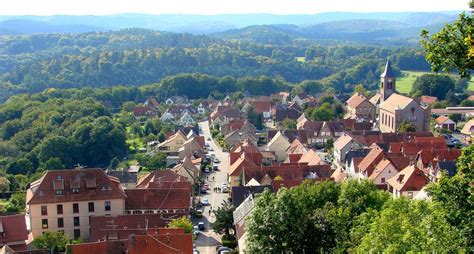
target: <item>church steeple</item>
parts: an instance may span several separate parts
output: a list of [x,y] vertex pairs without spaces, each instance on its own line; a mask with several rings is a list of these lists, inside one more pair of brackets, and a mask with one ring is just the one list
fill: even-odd
[[381,94],[380,101],[382,102],[384,101],[391,95],[396,91],[396,76],[392,68],[390,61],[390,59],[387,59],[384,72],[380,75],[381,79],[380,96]]

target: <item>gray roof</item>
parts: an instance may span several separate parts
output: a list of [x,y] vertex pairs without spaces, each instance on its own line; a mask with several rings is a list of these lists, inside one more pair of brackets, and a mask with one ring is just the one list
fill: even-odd
[[236,208],[251,194],[262,193],[266,187],[267,188],[272,192],[273,192],[273,187],[270,185],[260,185],[258,186],[236,186],[232,187],[232,203],[235,208]]
[[384,72],[381,75],[382,79],[384,77],[396,77],[395,72],[394,72],[390,62],[390,59],[387,59],[387,60]]
[[119,179],[120,183],[136,183],[137,181],[137,175],[135,174],[120,170],[114,171],[110,170],[106,173],[109,175],[115,177]]
[[449,176],[454,176],[456,174],[457,170],[456,161],[439,161],[438,164],[440,169],[446,171]]

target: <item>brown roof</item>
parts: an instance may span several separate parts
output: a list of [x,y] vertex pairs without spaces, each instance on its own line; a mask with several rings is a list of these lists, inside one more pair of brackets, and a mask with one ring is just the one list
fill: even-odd
[[442,115],[435,119],[435,122],[438,124],[442,124],[448,120],[449,120],[449,117]]
[[273,180],[272,185],[274,192],[279,192],[277,191],[281,188],[285,188],[290,189],[293,187],[299,186],[303,181],[302,179],[292,179],[290,180]]
[[368,177],[371,180],[373,180],[377,178],[377,176],[381,174],[385,169],[386,168],[391,164],[391,161],[387,159],[383,159],[376,165],[375,169],[372,174]]
[[25,241],[28,240],[28,233],[25,216],[24,214],[18,214],[14,215],[0,216],[0,245],[2,245],[13,242]]
[[[283,136],[285,136],[291,144],[295,139],[299,139],[299,141],[303,144],[307,144],[307,134],[305,130],[286,130],[282,132]],[[281,132],[278,130],[268,130],[267,134],[268,136],[268,140],[272,140],[273,138],[277,133],[277,132]]]
[[271,104],[271,100],[263,100],[265,101],[260,100],[258,101],[254,101],[250,103],[254,106],[254,111],[257,113],[270,112],[271,110],[272,105]]
[[167,187],[159,188],[137,189],[126,189],[127,198],[125,204],[127,210],[144,210],[149,209],[153,210],[158,209],[183,209],[187,211],[191,204],[190,199],[191,187],[189,182],[184,182],[180,183],[173,183]]
[[168,213],[166,214],[131,214],[111,216],[92,216],[90,219],[90,234],[89,241],[91,242],[115,239],[116,240],[123,240],[128,239],[131,234],[145,234],[147,228],[152,228],[165,227],[171,220],[188,215],[184,213]]
[[375,149],[371,149],[367,155],[359,164],[358,167],[360,172],[367,172],[367,175],[371,175],[375,167],[379,162],[379,161],[383,159],[384,155],[384,154],[383,150]]
[[472,132],[474,128],[474,119],[472,119],[466,123],[461,131],[462,134],[468,135],[472,135]]
[[467,100],[472,101],[474,101],[474,95],[469,95],[471,96],[467,97]]
[[356,108],[363,102],[367,100],[367,98],[363,95],[359,93],[356,93],[350,97],[347,101],[347,104],[349,107]]
[[339,137],[334,144],[334,148],[338,150],[340,150],[342,149],[353,140],[351,136],[347,135],[342,135],[344,136]]
[[429,180],[422,171],[415,166],[411,165],[401,171],[396,175],[388,180],[388,184],[394,188],[399,191],[418,191],[422,189],[429,181]]
[[186,182],[188,181],[186,177],[182,176],[171,170],[154,170],[146,175],[139,179],[137,183],[137,188],[146,188],[148,187],[150,183],[157,182],[155,183],[162,182]]
[[379,103],[381,96],[378,92],[377,94],[376,94],[370,98],[370,102],[375,105]]
[[256,165],[254,161],[251,159],[249,154],[247,153],[242,153],[240,157],[233,163],[230,166],[229,171],[229,175],[233,176],[237,176],[241,174],[241,171],[244,166],[252,166]]
[[289,154],[303,154],[306,150],[305,146],[297,139],[294,139],[293,141],[287,149],[286,152]]
[[156,114],[156,111],[147,106],[143,106],[138,107],[135,107],[133,110],[134,117],[135,116],[143,116],[148,114],[152,114],[152,115]]
[[438,101],[438,98],[433,96],[428,96],[425,95],[421,96],[421,102],[422,102],[427,105],[434,103]]
[[184,233],[184,229],[156,228],[151,228],[138,235],[132,235],[126,240],[103,241],[99,242],[75,244],[71,245],[72,253],[77,254],[91,253],[98,254],[114,254],[118,253],[139,254],[148,253],[171,254],[193,254],[193,241],[192,234],[188,233]]
[[[31,184],[27,192],[27,204],[58,203],[94,200],[117,199],[125,199],[125,194],[119,183],[118,179],[107,175],[102,169],[71,169],[67,170],[47,171],[39,180]],[[78,188],[79,193],[72,193],[72,188]],[[62,191],[62,194],[56,194],[56,191]]]
[[308,163],[309,166],[316,165],[323,165],[328,164],[323,160],[322,160],[320,156],[312,149],[309,149],[307,152],[303,153],[303,154],[298,162],[301,163]]

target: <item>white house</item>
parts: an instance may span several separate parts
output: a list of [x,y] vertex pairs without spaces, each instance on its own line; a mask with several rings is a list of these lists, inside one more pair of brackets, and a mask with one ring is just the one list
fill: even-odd
[[395,167],[391,162],[391,161],[387,159],[384,159],[378,163],[375,168],[374,172],[369,176],[369,180],[373,181],[377,186],[382,187],[386,187],[383,189],[386,189],[387,184],[387,180],[391,178],[397,174],[398,172]]
[[170,112],[166,111],[165,111],[161,117],[160,120],[165,123],[170,123],[175,121],[175,117]]
[[283,135],[281,131],[278,131],[272,139],[268,142],[267,147],[269,151],[274,151],[276,156],[277,161],[283,161],[286,159],[287,155],[286,151],[290,145],[290,143],[287,138]]
[[195,124],[195,120],[194,119],[188,111],[185,111],[184,113],[178,121],[178,124],[185,126],[187,125],[191,125]]

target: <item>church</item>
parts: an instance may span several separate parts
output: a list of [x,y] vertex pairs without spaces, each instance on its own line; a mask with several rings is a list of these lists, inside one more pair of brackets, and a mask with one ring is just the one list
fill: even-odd
[[384,71],[381,75],[380,91],[369,100],[378,108],[378,124],[380,131],[385,133],[396,132],[398,131],[401,123],[406,122],[411,123],[416,129],[416,131],[429,131],[430,115],[430,109],[426,107],[423,107],[412,98],[401,95],[396,92],[396,76],[393,70],[389,59],[388,58]]

